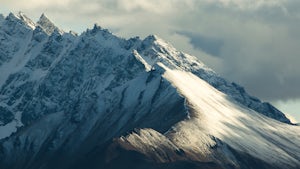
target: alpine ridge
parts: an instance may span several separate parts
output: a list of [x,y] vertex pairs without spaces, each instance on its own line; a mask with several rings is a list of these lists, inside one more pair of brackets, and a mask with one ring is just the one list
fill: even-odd
[[191,169],[300,169],[300,126],[293,125],[285,115],[270,104],[263,102],[247,93],[244,88],[235,83],[230,83],[202,63],[198,58],[177,50],[170,44],[152,34],[143,40],[138,37],[127,39],[118,37],[97,25],[78,35],[72,32],[63,32],[42,13],[38,22],[34,22],[21,12],[17,14],[11,13],[7,16],[0,15],[0,169],[120,169],[124,168],[149,169],[163,168],[180,169],[184,168]]

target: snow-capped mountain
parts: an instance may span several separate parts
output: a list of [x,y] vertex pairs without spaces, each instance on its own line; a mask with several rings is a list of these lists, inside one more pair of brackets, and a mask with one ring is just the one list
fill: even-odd
[[300,169],[300,127],[291,124],[284,114],[271,105],[247,94],[241,86],[228,82],[193,56],[178,51],[168,43],[156,36],[151,35],[143,39],[138,38],[124,39],[116,36],[96,25],[79,35],[62,31],[43,14],[36,24],[22,13],[14,14],[12,13],[5,17],[0,14],[0,169],[65,169],[106,168],[221,168],[228,169],[237,168],[254,169],[275,168]]

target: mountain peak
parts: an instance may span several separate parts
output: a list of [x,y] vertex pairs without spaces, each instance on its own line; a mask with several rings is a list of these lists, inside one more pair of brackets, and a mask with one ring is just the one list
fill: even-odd
[[8,21],[13,21],[11,22],[20,21],[20,18],[16,15],[14,13],[10,12],[9,14],[5,19]]
[[18,17],[23,21],[25,22],[23,23],[25,23],[33,29],[35,28],[36,24],[22,12],[21,11],[18,13]]
[[40,17],[37,23],[46,33],[50,35],[51,34],[56,30],[61,33],[63,32],[53,24],[44,13],[40,16]]
[[156,35],[154,34],[150,34],[152,35],[148,35],[145,39],[153,40],[154,41],[160,38]]
[[152,43],[162,40],[160,41],[164,41],[156,35],[153,34],[148,36],[144,39],[144,42]]
[[142,41],[146,44],[151,44],[155,46],[166,47],[175,49],[174,48],[171,44],[170,44],[158,36],[153,34],[148,36]]
[[11,13],[10,12],[6,19],[11,21],[20,22],[31,28],[31,29],[35,29],[36,25],[35,23],[22,12],[18,12],[17,14]]

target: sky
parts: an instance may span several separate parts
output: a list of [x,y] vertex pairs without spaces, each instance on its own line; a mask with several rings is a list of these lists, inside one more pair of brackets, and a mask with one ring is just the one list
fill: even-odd
[[6,15],[10,12],[16,12],[21,11],[34,20],[38,20],[39,16],[44,13],[58,26],[66,31],[72,30],[80,33],[91,27],[95,23],[117,35],[126,38],[138,36],[142,38],[150,34],[155,34],[169,42],[179,50],[194,55],[222,76],[229,80],[241,84],[250,94],[273,104],[296,122],[300,122],[300,44],[300,0],[162,0],[74,0],[0,0],[0,13]]

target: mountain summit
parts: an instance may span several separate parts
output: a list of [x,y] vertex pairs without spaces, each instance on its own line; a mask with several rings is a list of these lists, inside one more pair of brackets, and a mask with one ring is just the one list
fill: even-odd
[[79,35],[60,31],[44,14],[36,24],[22,13],[16,15],[11,13],[6,17],[0,17],[0,160],[0,169],[127,169],[157,169],[162,168],[185,169],[300,169],[300,127],[292,124],[284,114],[268,103],[262,102],[257,98],[249,95],[244,88],[235,83],[228,82],[202,63],[198,58],[178,51],[171,45],[153,34],[143,39],[138,38],[122,39],[96,25]]
[[48,35],[51,35],[55,30],[59,32],[59,31],[61,32],[63,32],[58,29],[60,28],[58,28],[47,18],[45,14],[42,14],[39,19],[37,23],[37,25],[41,26],[45,31]]

